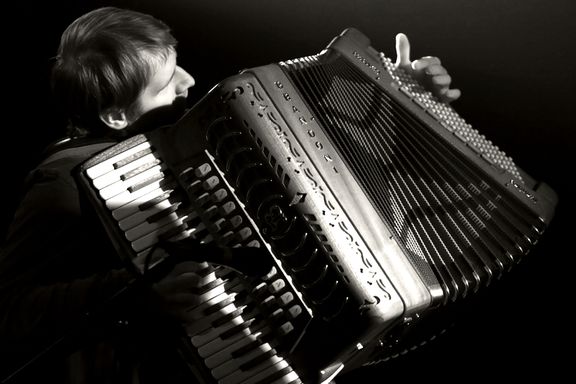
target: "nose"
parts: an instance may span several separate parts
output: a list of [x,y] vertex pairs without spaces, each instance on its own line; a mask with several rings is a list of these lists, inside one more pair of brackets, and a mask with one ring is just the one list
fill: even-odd
[[186,71],[178,65],[176,76],[178,76],[177,80],[176,91],[177,95],[183,97],[187,97],[187,90],[193,86],[194,86],[195,82],[194,78]]

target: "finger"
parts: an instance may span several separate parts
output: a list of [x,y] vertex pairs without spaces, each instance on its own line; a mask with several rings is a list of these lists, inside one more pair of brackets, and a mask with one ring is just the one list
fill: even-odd
[[445,92],[444,97],[445,101],[447,102],[451,102],[456,100],[461,96],[461,92],[460,89],[449,89]]
[[426,56],[419,59],[415,60],[411,63],[412,69],[419,71],[433,65],[441,65],[441,60],[437,57],[430,56]]
[[447,74],[443,74],[445,75],[436,75],[431,78],[432,83],[437,86],[444,87],[448,87],[451,83],[451,76]]
[[193,272],[189,272],[175,276],[167,276],[156,284],[155,287],[158,292],[165,294],[169,294],[181,292],[195,292],[201,289],[201,288],[215,279],[212,275],[201,276]]
[[405,67],[409,66],[411,62],[410,57],[410,44],[408,39],[406,35],[402,33],[398,33],[395,38],[396,48],[396,52],[397,56],[395,65],[398,67]]
[[441,101],[445,103],[449,103],[458,99],[461,95],[461,91],[458,89],[451,89],[446,87],[441,89],[437,90],[436,95],[440,100]]
[[209,269],[209,264],[206,262],[187,261],[183,261],[176,264],[170,274],[172,275],[183,274],[189,272],[198,272]]
[[430,75],[434,76],[439,75],[443,75],[447,74],[447,72],[446,68],[439,64],[430,64],[424,70],[427,75]]

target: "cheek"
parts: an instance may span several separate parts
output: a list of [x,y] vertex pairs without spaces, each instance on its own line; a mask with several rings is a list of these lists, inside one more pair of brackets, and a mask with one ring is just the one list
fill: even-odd
[[174,97],[168,92],[164,93],[166,94],[162,94],[151,97],[144,95],[140,98],[139,102],[140,110],[141,114],[145,113],[151,110],[164,106],[169,105],[173,103]]

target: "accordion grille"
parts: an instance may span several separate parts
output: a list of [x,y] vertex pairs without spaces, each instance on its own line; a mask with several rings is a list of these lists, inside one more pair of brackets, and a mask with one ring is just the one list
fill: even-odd
[[[337,55],[323,54],[280,63],[284,70],[300,91],[303,98],[368,197],[415,265],[430,264],[441,282],[446,300],[454,300],[463,297],[498,278],[527,252],[544,230],[544,224],[540,218],[512,196],[484,170],[473,163],[467,155],[454,149],[453,145],[429,127],[396,99],[389,96],[385,90],[369,79],[353,64]],[[514,173],[513,165],[504,164]],[[496,148],[491,148],[492,152],[499,154]]]

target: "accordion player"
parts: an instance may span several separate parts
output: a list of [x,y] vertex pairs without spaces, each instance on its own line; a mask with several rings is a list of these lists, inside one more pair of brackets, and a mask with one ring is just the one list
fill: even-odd
[[227,266],[214,266],[215,283],[206,288],[205,302],[193,309],[207,319],[186,329],[194,357],[200,364],[199,380],[208,383],[326,383],[340,373],[379,362],[411,348],[425,337],[435,317],[446,313],[503,276],[533,248],[551,221],[557,202],[556,193],[546,184],[533,179],[492,143],[462,119],[451,107],[438,101],[370,44],[370,40],[355,28],[347,28],[318,54],[244,70],[218,83],[175,124],[128,138],[85,162],[79,170],[79,180],[122,258],[142,274],[159,260],[151,259],[151,249],[160,241],[192,237],[206,244],[261,247],[268,253],[274,268],[259,281],[248,281]]

